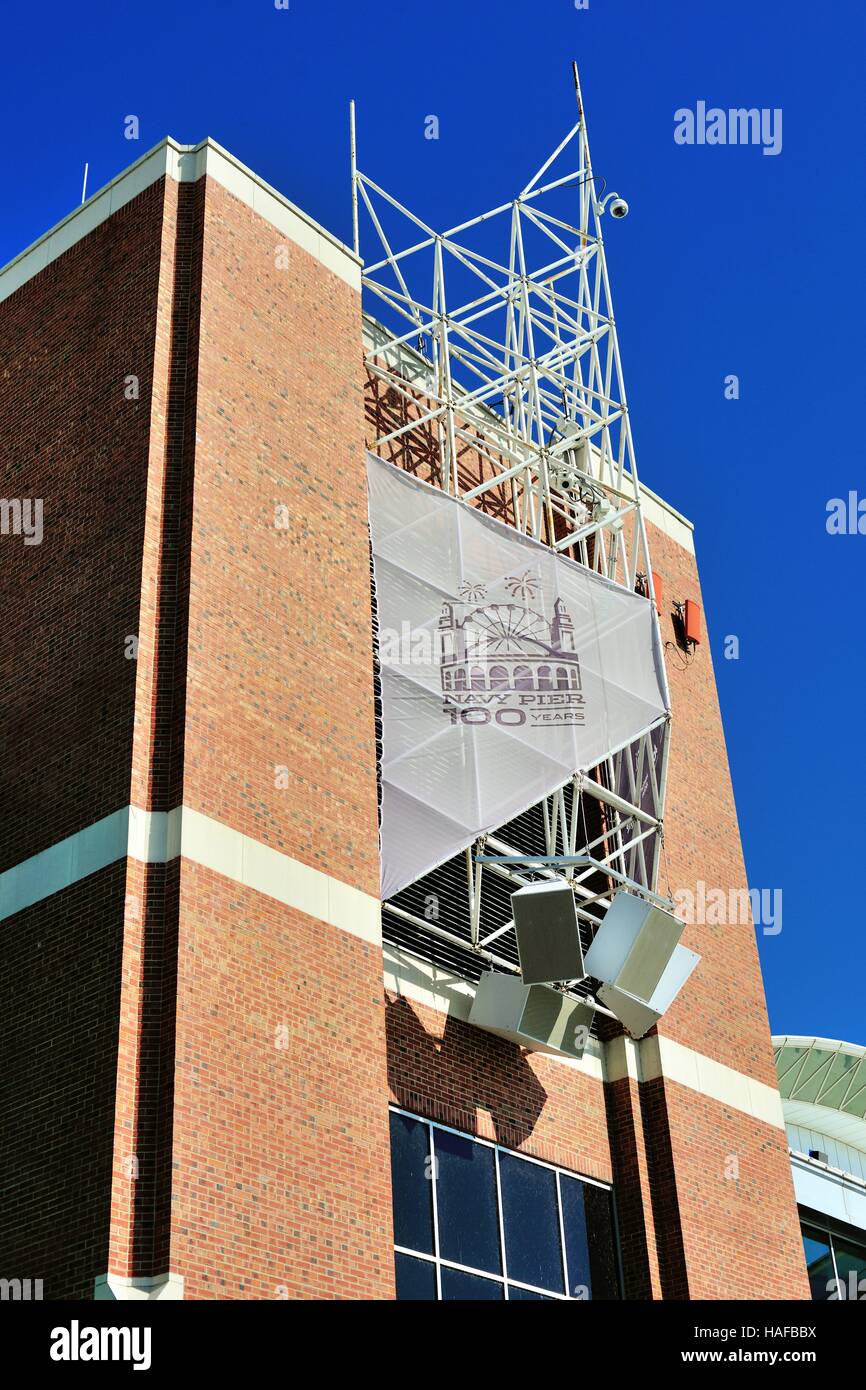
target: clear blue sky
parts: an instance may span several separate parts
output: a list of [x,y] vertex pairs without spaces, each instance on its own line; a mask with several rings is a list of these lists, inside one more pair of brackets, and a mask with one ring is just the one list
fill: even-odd
[[[184,143],[212,136],[345,240],[350,234],[346,113],[349,96],[358,99],[361,167],[442,228],[508,198],[551,150],[574,118],[569,61],[580,61],[596,171],[630,200],[631,216],[606,235],[641,477],[693,519],[750,883],[783,892],[783,931],[759,940],[773,1030],[865,1041],[863,864],[866,860],[864,733],[866,536],[828,536],[824,525],[828,498],[866,492],[864,457],[864,169],[866,12],[859,0],[733,0],[714,6],[687,0],[594,0],[580,12],[571,0],[384,0],[367,6],[343,0],[291,0],[288,12],[265,0],[27,5],[19,1],[4,12],[1,264],[77,205],[85,159],[93,192],[168,133]],[[775,158],[757,148],[677,146],[672,113],[700,100],[710,105],[783,108],[783,149]],[[125,115],[140,118],[140,142],[123,139]],[[740,637],[740,660],[723,659],[723,637]],[[724,400],[723,378],[740,376],[740,400]],[[423,139],[428,114],[440,119],[439,141]]]

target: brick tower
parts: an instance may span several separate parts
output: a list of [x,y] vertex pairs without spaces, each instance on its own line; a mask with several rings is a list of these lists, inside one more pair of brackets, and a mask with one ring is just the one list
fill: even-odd
[[352,255],[211,142],[187,149],[166,140],[3,272],[3,490],[44,499],[43,544],[4,535],[4,722],[10,749],[3,762],[3,979],[10,1109],[4,1127],[10,1185],[2,1224],[3,1270],[40,1270],[46,1297],[93,1297],[95,1280],[118,1296],[217,1297],[385,1296],[392,1290],[368,554],[364,484],[359,267]]
[[[0,1277],[43,1280],[45,1298],[389,1299],[395,1292],[388,1106],[614,1190],[619,1294],[628,1298],[808,1297],[761,978],[751,925],[689,925],[684,940],[702,955],[701,968],[654,1033],[638,1043],[609,1027],[578,1063],[517,1048],[468,1024],[474,977],[385,927],[379,897],[376,730],[364,454],[395,402],[363,368],[380,327],[362,318],[359,258],[214,143],[183,147],[167,139],[0,272],[3,648],[0,895],[5,1102]],[[675,615],[663,611],[673,711],[665,841],[672,883],[746,883],[708,643],[687,666],[679,660]],[[666,596],[700,599],[691,525],[644,490],[644,516]],[[41,542],[15,522],[41,503]],[[393,461],[418,473],[418,458],[397,451]]]

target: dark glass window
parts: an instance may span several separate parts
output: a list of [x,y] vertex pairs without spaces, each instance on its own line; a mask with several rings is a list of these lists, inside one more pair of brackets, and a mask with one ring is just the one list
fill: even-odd
[[585,1185],[579,1181],[563,1174],[560,1178],[560,1183],[566,1255],[568,1270],[568,1292],[570,1297],[588,1299],[592,1294],[592,1284],[584,1199]]
[[487,1300],[501,1300],[503,1296],[503,1285],[499,1282],[462,1271],[443,1266],[442,1271],[442,1297],[444,1301]]
[[501,1254],[499,1237],[494,1150],[437,1127],[434,1131],[440,1254],[443,1259],[493,1273],[501,1273]]
[[832,1242],[836,1265],[837,1278],[840,1283],[839,1297],[843,1297],[847,1300],[853,1299],[862,1300],[866,1295],[866,1244],[861,1245],[837,1235],[832,1235]]
[[807,1269],[813,1300],[820,1301],[827,1300],[833,1290],[835,1275],[828,1233],[815,1231],[804,1228],[802,1234]]
[[866,1242],[810,1225],[802,1225],[802,1237],[808,1276],[813,1300],[824,1301],[862,1300],[866,1295]]
[[500,1156],[500,1176],[507,1265],[510,1278],[548,1290],[564,1292],[564,1286],[555,1171],[502,1152]]
[[397,1297],[402,1300],[487,1300],[548,1301],[618,1297],[611,1200],[609,1190],[534,1160],[413,1116],[392,1112],[391,1121]]
[[397,1252],[395,1256],[396,1270],[396,1295],[398,1300],[437,1301],[436,1276],[436,1267],[434,1263],[414,1258]]
[[430,1144],[429,1127],[423,1122],[391,1111],[392,1184],[395,1245],[429,1254],[434,1254]]

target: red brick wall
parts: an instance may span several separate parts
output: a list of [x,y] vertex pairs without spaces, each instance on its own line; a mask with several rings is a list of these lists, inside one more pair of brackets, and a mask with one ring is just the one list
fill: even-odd
[[[648,1141],[658,1175],[656,1226],[663,1279],[673,1297],[808,1298],[785,1132],[672,1082],[659,1080],[641,1087]],[[648,527],[654,570],[663,578],[665,599],[661,619],[673,713],[665,820],[665,847],[658,891],[697,890],[697,880],[728,893],[747,884],[705,613],[703,641],[692,656],[684,655],[672,609],[673,601],[702,600],[695,557],[652,525]],[[688,984],[659,1025],[658,1033],[770,1087],[776,1087],[770,1030],[754,931],[751,921],[687,925],[681,941],[702,956]],[[740,1164],[740,1182],[725,1177],[725,1167]]]
[[386,993],[389,1092],[391,1099],[405,1109],[597,1179],[611,1182],[611,1163],[602,1083],[572,1067],[538,1053],[531,1053],[415,1001]]
[[[184,802],[302,861],[377,895],[379,878],[369,565],[360,357],[360,301],[359,294],[212,181],[208,183],[204,260],[191,575]],[[275,767],[288,767],[288,788],[275,788]],[[288,508],[288,528],[275,527],[276,507]],[[275,263],[279,247],[289,262],[285,269]]]
[[625,1299],[657,1299],[663,1296],[655,1226],[651,1177],[651,1157],[648,1152],[638,1084],[628,1076],[604,1085],[607,1120],[610,1139]]
[[385,1061],[382,1041],[381,950],[184,860],[182,864],[174,1126],[171,1267],[185,1277],[185,1297],[194,1299],[393,1298],[393,1267]]
[[663,1124],[670,1146],[669,1175],[664,1191],[665,1210],[661,1218],[683,1248],[685,1282],[680,1281],[672,1296],[696,1299],[732,1299],[760,1300],[810,1299],[785,1132],[670,1081],[659,1080],[643,1085],[655,1114],[656,1129]]
[[148,865],[128,859],[117,1009],[119,1027],[115,1085],[111,1171],[111,1231],[107,1262],[96,1272],[145,1277],[164,1275],[169,1268],[172,1197],[172,1142],[174,1099],[178,916],[180,868],[178,859],[166,865]]
[[[189,551],[195,455],[195,418],[204,204],[204,184],[179,185],[165,180],[156,295],[152,312],[154,353],[149,396],[150,434],[143,464],[140,584],[134,718],[129,734],[131,765],[128,798],[134,805],[163,812],[179,803],[183,774]],[[171,1161],[174,1055],[174,1007],[178,920],[178,865],[146,867],[130,860],[124,918],[111,1196],[112,1224],[107,1270],[118,1275],[147,1277],[166,1273],[170,1257]]]
[[[208,180],[204,216],[187,633],[183,779],[183,803],[373,895],[379,890],[369,573],[360,383],[358,294],[213,182]],[[390,1296],[393,1292],[383,1017],[381,1007],[382,950],[184,862],[178,932],[178,1001],[172,1151],[171,1269],[185,1276],[187,1297],[271,1297]],[[288,1047],[276,1048],[275,1029],[287,1024]],[[276,507],[288,508],[288,527],[275,526]],[[275,786],[277,767],[288,768],[288,787]]]
[[[672,603],[690,598],[702,602],[696,559],[685,549],[652,526],[648,528],[654,568],[663,578],[665,600],[660,622],[666,654],[673,714],[665,824],[665,846],[659,890],[696,889],[697,881],[728,890],[748,887],[714,674],[707,615],[703,615],[704,639],[692,657],[687,658],[678,645]],[[749,921],[739,924],[686,926],[682,942],[702,955],[701,964],[664,1019],[660,1032],[774,1087],[776,1083],[768,1020],[754,929]]]

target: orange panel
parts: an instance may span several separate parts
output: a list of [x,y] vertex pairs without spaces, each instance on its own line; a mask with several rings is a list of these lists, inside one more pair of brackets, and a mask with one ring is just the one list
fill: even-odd
[[696,644],[701,642],[701,608],[695,601],[686,600],[684,607],[684,628],[686,640]]

